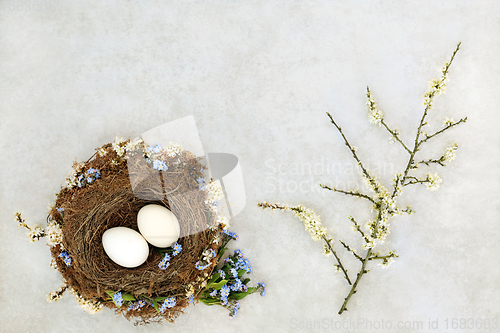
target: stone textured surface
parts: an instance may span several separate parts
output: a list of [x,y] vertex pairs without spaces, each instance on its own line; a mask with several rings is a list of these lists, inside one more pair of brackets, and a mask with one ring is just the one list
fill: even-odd
[[[368,320],[374,325],[422,322],[421,332],[429,331],[429,321],[439,320],[439,331],[444,330],[447,318],[451,333],[483,330],[451,329],[452,318],[499,319],[499,220],[498,115],[500,75],[500,5],[496,0],[444,1],[176,1],[4,1],[0,2],[0,298],[1,332],[120,332],[125,330],[199,332],[313,331],[307,327],[333,332],[370,332]],[[194,114],[205,151],[233,153],[240,158],[247,192],[247,207],[232,223],[241,240],[231,246],[242,249],[253,265],[253,282],[266,281],[269,295],[245,298],[237,319],[230,320],[225,309],[197,305],[188,309],[174,325],[137,327],[107,310],[91,317],[82,311],[69,294],[57,303],[47,304],[44,295],[60,286],[60,276],[49,267],[49,252],[43,242],[29,244],[11,216],[21,210],[28,223],[45,223],[45,209],[75,160],[86,160],[96,147],[119,136],[134,137],[158,124]],[[399,252],[400,258],[386,271],[373,264],[344,316],[336,314],[348,289],[341,276],[334,273],[333,260],[322,256],[320,243],[314,243],[290,214],[263,212],[255,204],[262,200],[301,204],[315,208],[332,232],[359,247],[346,218],[351,214],[366,220],[370,209],[361,202],[320,189],[316,184],[324,182],[353,188],[361,184],[350,155],[324,113],[333,114],[367,165],[387,183],[394,172],[404,168],[405,151],[388,142],[388,133],[366,121],[364,93],[368,84],[390,124],[399,129],[404,140],[411,140],[422,111],[422,96],[428,80],[436,76],[460,40],[462,47],[451,70],[448,93],[438,100],[431,115],[432,129],[439,129],[444,117],[469,117],[469,121],[439,138],[421,156],[432,157],[456,139],[460,146],[456,161],[439,171],[445,182],[437,193],[416,187],[408,189],[401,201],[411,203],[417,213],[410,217],[396,218],[385,248]],[[344,252],[351,274],[358,268]]]

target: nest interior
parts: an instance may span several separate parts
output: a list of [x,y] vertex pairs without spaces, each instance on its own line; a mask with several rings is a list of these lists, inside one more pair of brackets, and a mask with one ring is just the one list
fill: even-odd
[[[166,158],[168,170],[159,172],[145,162],[143,156],[137,155],[135,159],[119,157],[109,144],[102,147],[106,151],[105,155],[96,154],[83,165],[82,173],[91,168],[99,169],[102,177],[87,186],[62,189],[58,196],[55,207],[51,211],[48,218],[62,224],[64,249],[72,256],[72,265],[67,267],[59,256],[62,248],[58,245],[50,249],[67,286],[76,290],[87,299],[99,300],[106,306],[116,309],[126,317],[139,317],[144,320],[158,317],[159,313],[153,307],[148,306],[136,311],[127,311],[125,306],[118,308],[110,301],[106,291],[120,291],[130,293],[136,297],[144,295],[152,298],[160,296],[177,297],[177,305],[160,316],[172,321],[188,303],[185,297],[186,286],[206,278],[206,273],[212,271],[214,265],[207,270],[201,271],[194,267],[204,250],[211,248],[217,251],[217,245],[211,241],[217,231],[207,227],[214,224],[214,217],[205,204],[206,192],[198,190],[198,184],[195,179],[202,169],[199,159],[187,151],[183,151],[173,158]],[[106,254],[102,245],[102,236],[105,231],[114,227],[127,227],[137,231],[137,212],[144,206],[149,204],[158,204],[170,209],[177,217],[181,230],[181,237],[178,242],[183,248],[180,254],[172,258],[169,267],[165,270],[159,269],[158,264],[164,256],[151,245],[147,261],[137,268],[125,268],[113,262]],[[61,207],[65,209],[62,214],[56,209]]]

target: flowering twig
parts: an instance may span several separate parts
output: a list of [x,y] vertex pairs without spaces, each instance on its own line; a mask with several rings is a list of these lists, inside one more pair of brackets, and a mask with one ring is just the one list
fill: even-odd
[[[419,184],[425,184],[428,190],[434,191],[438,189],[442,181],[441,177],[436,173],[429,173],[423,178],[419,178],[409,173],[423,164],[429,166],[433,164],[445,165],[454,160],[458,145],[454,144],[446,149],[442,156],[421,161],[417,163],[415,159],[423,144],[430,139],[467,120],[464,118],[456,122],[452,120],[446,120],[444,128],[431,135],[427,135],[423,130],[424,126],[428,125],[426,118],[433,105],[434,99],[445,92],[448,72],[451,64],[460,47],[460,42],[454,51],[450,60],[442,70],[441,77],[430,80],[429,88],[424,95],[424,110],[418,126],[414,141],[413,147],[408,146],[399,136],[399,132],[395,129],[391,129],[384,118],[384,114],[378,107],[369,88],[367,88],[367,104],[369,121],[387,130],[395,141],[401,145],[409,155],[404,171],[396,174],[393,180],[393,188],[389,190],[370,174],[361,161],[356,152],[356,148],[350,144],[340,126],[336,123],[331,114],[327,112],[330,122],[335,126],[359,167],[368,187],[374,193],[370,195],[364,194],[356,190],[352,191],[338,189],[321,184],[322,188],[347,195],[365,199],[371,202],[375,217],[365,224],[366,233],[352,216],[348,217],[353,224],[352,229],[360,234],[364,242],[363,248],[366,252],[362,255],[344,242],[339,240],[343,247],[361,262],[361,267],[353,284],[351,284],[346,271],[341,263],[339,258],[331,246],[331,239],[326,235],[326,231],[319,227],[319,219],[308,217],[304,212],[314,216],[310,211],[299,205],[295,207],[272,205],[265,203],[258,205],[263,208],[290,210],[302,221],[314,240],[323,239],[325,243],[325,249],[334,254],[339,264],[334,266],[342,270],[351,287],[338,313],[341,314],[347,310],[347,306],[352,296],[356,293],[358,284],[363,276],[369,272],[367,265],[369,261],[380,260],[383,267],[388,266],[398,255],[392,251],[385,255],[373,251],[377,245],[384,243],[389,232],[389,221],[394,215],[412,214],[413,210],[408,206],[403,210],[396,205],[396,198],[402,193],[402,188],[408,185]],[[312,232],[315,227],[319,234]]]
[[324,247],[326,256],[333,254],[337,261],[336,267],[343,272],[344,276],[350,286],[352,283],[347,272],[336,252],[333,248],[331,244],[332,239],[327,235],[326,228],[321,227],[321,223],[319,217],[311,210],[301,206],[289,206],[276,204],[270,204],[266,202],[262,203],[258,203],[258,206],[264,209],[279,210],[283,211],[288,210],[293,211],[295,216],[299,218],[304,224],[305,229],[309,232],[313,240],[316,241],[321,239],[325,242]]
[[337,192],[342,193],[348,195],[354,196],[366,199],[375,204],[375,201],[369,196],[365,194],[359,193],[357,190],[353,191],[348,191],[340,190],[336,188],[332,188],[326,185],[322,184],[319,185],[322,187],[322,188]]

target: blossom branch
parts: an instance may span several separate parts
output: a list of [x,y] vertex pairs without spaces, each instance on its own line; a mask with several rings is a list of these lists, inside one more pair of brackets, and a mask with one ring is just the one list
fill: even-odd
[[347,244],[341,240],[338,241],[344,246],[344,247],[347,251],[352,253],[358,260],[363,261],[363,258],[362,258],[352,249]]
[[465,117],[456,122],[452,122],[447,124],[447,126],[431,135],[426,135],[426,138],[421,140],[418,144],[418,146],[419,146],[427,141],[432,138],[455,126],[461,123],[465,123],[467,121],[467,117]]
[[343,303],[338,313],[340,315],[345,311],[347,310],[347,305],[351,297],[357,292],[356,288],[363,275],[369,272],[370,271],[366,270],[366,265],[370,258],[372,251],[371,247],[370,250],[369,248],[365,257],[362,261],[362,266],[360,270],[357,274],[357,278],[352,286],[350,291],[346,298],[345,298]]
[[325,246],[335,257],[337,261],[337,265],[336,266],[342,270],[343,274],[349,285],[353,285],[351,281],[346,270],[336,252],[333,248],[330,243],[332,239],[328,238],[326,233],[326,229],[321,227],[321,223],[319,217],[315,216],[311,210],[308,210],[301,206],[297,206],[291,207],[286,205],[280,206],[278,203],[272,204],[265,202],[261,203],[258,203],[258,206],[264,209],[268,208],[274,211],[277,210],[282,210],[280,211],[288,210],[293,211],[295,216],[299,218],[303,222],[305,227],[309,231],[314,241],[321,239],[325,242]]
[[411,154],[411,151],[404,143],[399,137],[399,132],[398,134],[397,130],[391,130],[386,123],[383,118],[380,121],[380,122],[387,130],[397,142],[399,142],[406,151],[410,154]]
[[332,188],[326,185],[322,184],[319,185],[322,187],[322,188],[337,192],[342,193],[346,195],[349,195],[358,197],[366,199],[375,204],[375,201],[369,196],[365,194],[360,193],[357,191],[348,191],[340,190],[336,188]]
[[369,241],[365,234],[362,230],[360,226],[351,215],[349,218],[353,224],[354,229],[359,232],[367,244]]
[[349,149],[350,150],[353,157],[356,161],[358,165],[361,169],[363,173],[370,183],[374,189],[378,192],[377,187],[378,189],[378,187],[374,180],[370,175],[366,169],[364,167],[361,161],[358,157],[355,151],[356,149],[352,146],[350,144],[344,134],[342,130],[336,123],[330,113],[326,112],[326,113],[330,119],[331,123],[335,126],[341,135],[343,139],[345,144]]

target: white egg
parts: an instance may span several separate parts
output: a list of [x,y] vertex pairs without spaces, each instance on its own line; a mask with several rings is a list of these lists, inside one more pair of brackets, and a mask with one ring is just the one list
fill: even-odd
[[137,220],[139,230],[143,237],[151,244],[157,247],[163,248],[172,246],[179,238],[180,234],[180,227],[177,218],[171,211],[164,207],[159,205],[151,204],[152,205],[147,205],[141,208],[138,213]]
[[149,253],[149,248],[148,244],[141,234],[132,229],[124,227],[114,227],[105,231],[102,237],[102,243],[106,253],[114,262],[123,267],[132,268],[139,266],[147,260]]

